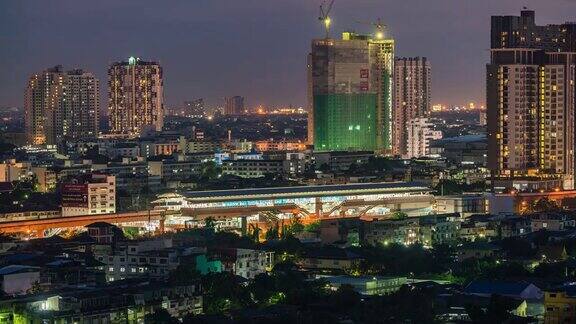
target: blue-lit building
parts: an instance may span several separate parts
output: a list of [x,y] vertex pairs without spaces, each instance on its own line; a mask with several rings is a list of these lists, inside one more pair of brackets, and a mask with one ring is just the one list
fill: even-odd
[[227,218],[235,216],[256,216],[262,213],[272,213],[279,218],[288,218],[294,215],[328,217],[381,216],[400,210],[411,216],[428,215],[432,210],[433,198],[430,188],[415,183],[403,182],[387,182],[385,183],[363,183],[336,185],[302,186],[270,188],[223,190],[207,191],[190,191],[180,195],[163,196],[154,203],[156,209],[169,209],[175,211],[181,211],[183,215],[201,218],[210,217],[221,218]]

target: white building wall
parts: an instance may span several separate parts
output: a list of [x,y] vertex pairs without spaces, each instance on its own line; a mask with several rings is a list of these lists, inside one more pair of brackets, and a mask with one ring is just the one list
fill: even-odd
[[416,118],[408,121],[407,132],[407,154],[404,158],[413,158],[427,156],[429,153],[430,142],[433,140],[441,139],[443,136],[442,132],[434,129],[434,126],[429,118]]

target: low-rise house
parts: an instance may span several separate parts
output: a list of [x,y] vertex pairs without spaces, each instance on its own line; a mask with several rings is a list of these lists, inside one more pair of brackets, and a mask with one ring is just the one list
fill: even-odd
[[172,285],[166,282],[141,282],[128,281],[96,288],[77,288],[27,297],[0,300],[0,306],[3,310],[2,317],[18,319],[25,323],[143,323],[146,315],[151,314],[160,309],[165,309],[174,317],[180,319],[189,314],[200,314],[202,310],[202,294],[201,285],[197,283],[186,285]]
[[114,225],[104,222],[96,222],[86,226],[88,235],[93,239],[94,239],[96,243],[101,244],[109,244],[113,243],[118,240],[121,236],[121,229]]
[[498,233],[501,238],[515,237],[524,235],[529,234],[532,230],[531,222],[529,218],[525,217],[508,217],[498,221]]
[[466,286],[464,290],[465,293],[482,297],[490,297],[493,295],[497,295],[526,300],[541,300],[544,296],[542,290],[533,284],[528,282],[494,281],[475,280]]
[[543,261],[550,262],[559,262],[564,261],[568,259],[568,254],[565,246],[557,244],[551,245],[553,244],[547,244],[549,245],[541,246],[538,250],[537,256],[541,256]]
[[134,278],[167,278],[170,272],[178,267],[180,263],[179,258],[182,252],[173,247],[171,239],[156,239],[152,240],[132,241],[119,242],[112,246],[109,245],[94,247],[94,254],[96,259],[104,264],[101,269],[105,271],[107,280],[112,281]]
[[450,214],[434,215],[418,217],[420,228],[420,242],[425,245],[430,246],[438,244],[447,244],[455,242],[459,237],[459,232],[461,224],[461,219],[459,213],[452,213]]
[[201,275],[205,275],[209,273],[218,273],[223,271],[223,265],[221,261],[216,259],[209,259],[205,254],[195,255],[195,268]]
[[458,213],[464,217],[470,216],[474,214],[481,214],[486,212],[486,197],[482,194],[461,194],[463,195],[441,196],[436,197],[435,210],[440,213]]
[[248,279],[252,279],[259,274],[264,273],[271,269],[273,265],[273,252],[262,251],[260,250],[236,248],[213,248],[208,250],[210,256],[221,261],[223,270]]
[[316,167],[316,169],[323,170],[326,166],[329,171],[339,172],[346,171],[350,169],[351,165],[359,166],[367,163],[370,158],[374,156],[374,152],[368,151],[349,152],[347,151],[334,151],[330,152],[315,152],[314,156]]
[[254,178],[263,177],[269,174],[284,174],[284,160],[266,160],[262,159],[258,160],[246,159],[238,159],[236,160],[227,160],[222,162],[222,170],[223,174],[233,175],[244,178]]
[[354,243],[351,241],[359,241],[363,235],[363,222],[358,218],[334,218],[332,219],[328,218],[320,220],[319,233],[320,240],[324,244],[332,244],[336,242],[347,242]]
[[31,290],[35,285],[39,285],[40,281],[40,268],[36,267],[21,265],[11,265],[0,268],[0,278],[2,290],[5,294],[11,295],[18,294],[25,294]]
[[489,308],[491,303],[495,302],[512,316],[525,318],[532,315],[529,312],[529,306],[526,300],[500,296],[488,297],[483,297],[472,295],[463,294],[458,292],[448,292],[450,293],[437,294],[435,302],[438,316],[438,320],[444,323],[466,323],[470,322],[470,318],[469,309],[473,307],[485,311]]
[[566,286],[544,291],[544,306],[545,310],[544,319],[544,323],[572,323],[576,322],[576,287],[572,286]]
[[383,220],[376,220],[365,223],[364,230],[364,236],[365,242],[374,245],[381,244],[386,245],[391,243],[408,245],[416,243],[421,243],[427,246],[431,246],[436,244],[453,243],[459,238],[461,219],[459,214],[445,214],[441,215],[432,215],[419,217],[415,217],[397,220],[393,219]]
[[459,262],[469,259],[474,258],[479,259],[486,258],[490,258],[495,256],[499,253],[500,249],[499,247],[491,243],[483,242],[477,241],[479,242],[469,242],[457,247],[457,258]]
[[306,253],[300,262],[301,267],[310,270],[331,270],[344,271],[352,268],[358,265],[363,258],[360,256],[345,249],[326,247],[327,248],[315,249]]
[[576,225],[576,221],[570,216],[565,214],[557,213],[553,213],[544,213],[534,214],[529,216],[531,222],[531,226],[533,233],[540,230],[557,231],[563,231],[569,228],[574,228]]
[[321,279],[326,280],[333,290],[336,290],[343,285],[350,285],[357,292],[363,295],[386,295],[391,294],[399,290],[403,285],[407,283],[407,277],[386,277],[378,276],[372,277],[364,276],[360,277],[344,276],[322,276]]
[[377,245],[379,244],[386,245],[394,243],[397,244],[403,244],[407,245],[419,242],[420,238],[420,226],[417,218],[406,218],[408,219],[396,220],[387,220],[367,222],[365,226],[365,241],[372,245]]
[[544,294],[542,290],[533,284],[525,281],[493,281],[475,280],[466,286],[464,289],[465,294],[479,297],[488,298],[495,296],[501,296],[511,298],[520,301],[526,301],[527,305],[525,313],[525,316],[542,316],[544,312]]

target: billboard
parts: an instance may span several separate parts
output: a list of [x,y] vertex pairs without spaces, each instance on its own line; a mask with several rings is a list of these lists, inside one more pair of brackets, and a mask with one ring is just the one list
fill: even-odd
[[88,184],[64,184],[62,188],[62,207],[88,207]]

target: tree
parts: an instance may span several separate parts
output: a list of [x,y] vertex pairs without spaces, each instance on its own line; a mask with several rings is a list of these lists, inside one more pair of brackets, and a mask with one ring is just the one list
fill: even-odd
[[513,258],[529,258],[535,255],[536,251],[532,246],[531,242],[526,239],[518,237],[507,238],[502,240],[500,244],[501,247],[508,257]]
[[315,221],[315,222],[308,224],[304,226],[304,231],[309,232],[318,232],[320,228],[320,221]]
[[265,273],[257,275],[248,287],[255,302],[260,306],[266,306],[271,304],[270,301],[276,289],[276,285],[275,278]]
[[390,158],[378,157],[370,157],[366,166],[367,171],[378,172],[384,172],[392,170],[394,161],[389,159]]
[[222,173],[221,167],[220,167],[213,161],[210,161],[202,163],[201,168],[201,176],[202,180],[212,180],[216,179],[220,177]]
[[546,197],[543,197],[534,202],[529,206],[528,211],[532,213],[543,212],[557,211],[561,210],[557,203],[551,200]]
[[222,272],[220,273],[210,273],[202,277],[202,286],[204,289],[204,310],[205,314],[226,314],[233,310],[245,308],[253,305],[253,303],[248,289],[241,284],[236,277],[236,276],[228,272]]
[[212,217],[207,217],[204,221],[204,226],[205,230],[209,233],[214,233],[216,228],[215,219]]
[[42,291],[42,289],[40,285],[39,281],[34,281],[31,285],[31,287],[27,290],[27,294],[34,294],[38,293]]
[[330,165],[326,163],[322,163],[324,164],[320,165],[319,170],[324,173],[329,173],[331,170]]
[[16,147],[15,145],[8,143],[4,142],[0,142],[0,156],[3,156],[1,155],[12,153],[12,152]]
[[196,270],[192,264],[181,263],[177,268],[171,271],[169,275],[168,280],[171,284],[181,285],[182,284],[188,284],[195,283],[201,277],[200,273]]
[[136,227],[124,227],[122,229],[124,237],[128,239],[133,240],[139,237],[140,236],[139,229]]
[[279,239],[279,225],[276,223],[275,225],[269,228],[265,235],[265,237],[267,241]]
[[514,317],[511,312],[514,308],[515,303],[512,299],[505,297],[497,295],[492,295],[488,306],[485,311],[478,306],[474,305],[467,305],[466,309],[473,323],[505,323]]
[[356,173],[357,172],[359,168],[358,164],[354,163],[351,163],[349,166],[348,172],[352,174]]
[[287,234],[293,235],[297,233],[300,233],[304,231],[304,225],[303,225],[300,217],[296,216],[294,216],[291,220],[290,224],[285,228]]
[[438,194],[443,195],[461,194],[463,191],[463,187],[455,181],[451,180],[448,180],[442,179],[434,189]]
[[359,293],[355,291],[351,285],[345,284],[340,286],[334,295],[330,298],[332,303],[336,306],[337,309],[346,311],[354,307],[360,303],[361,297]]
[[166,309],[162,308],[157,310],[154,313],[146,315],[144,321],[147,324],[176,324],[180,323],[179,321],[171,316]]
[[316,167],[314,163],[310,163],[306,165],[305,170],[303,174],[304,177],[310,179],[316,178]]
[[260,240],[260,231],[261,231],[258,225],[252,224],[250,224],[249,229],[249,235],[250,239],[256,243],[258,243]]
[[391,218],[391,219],[396,220],[403,220],[408,218],[408,215],[404,212],[400,211],[396,211],[392,213]]

